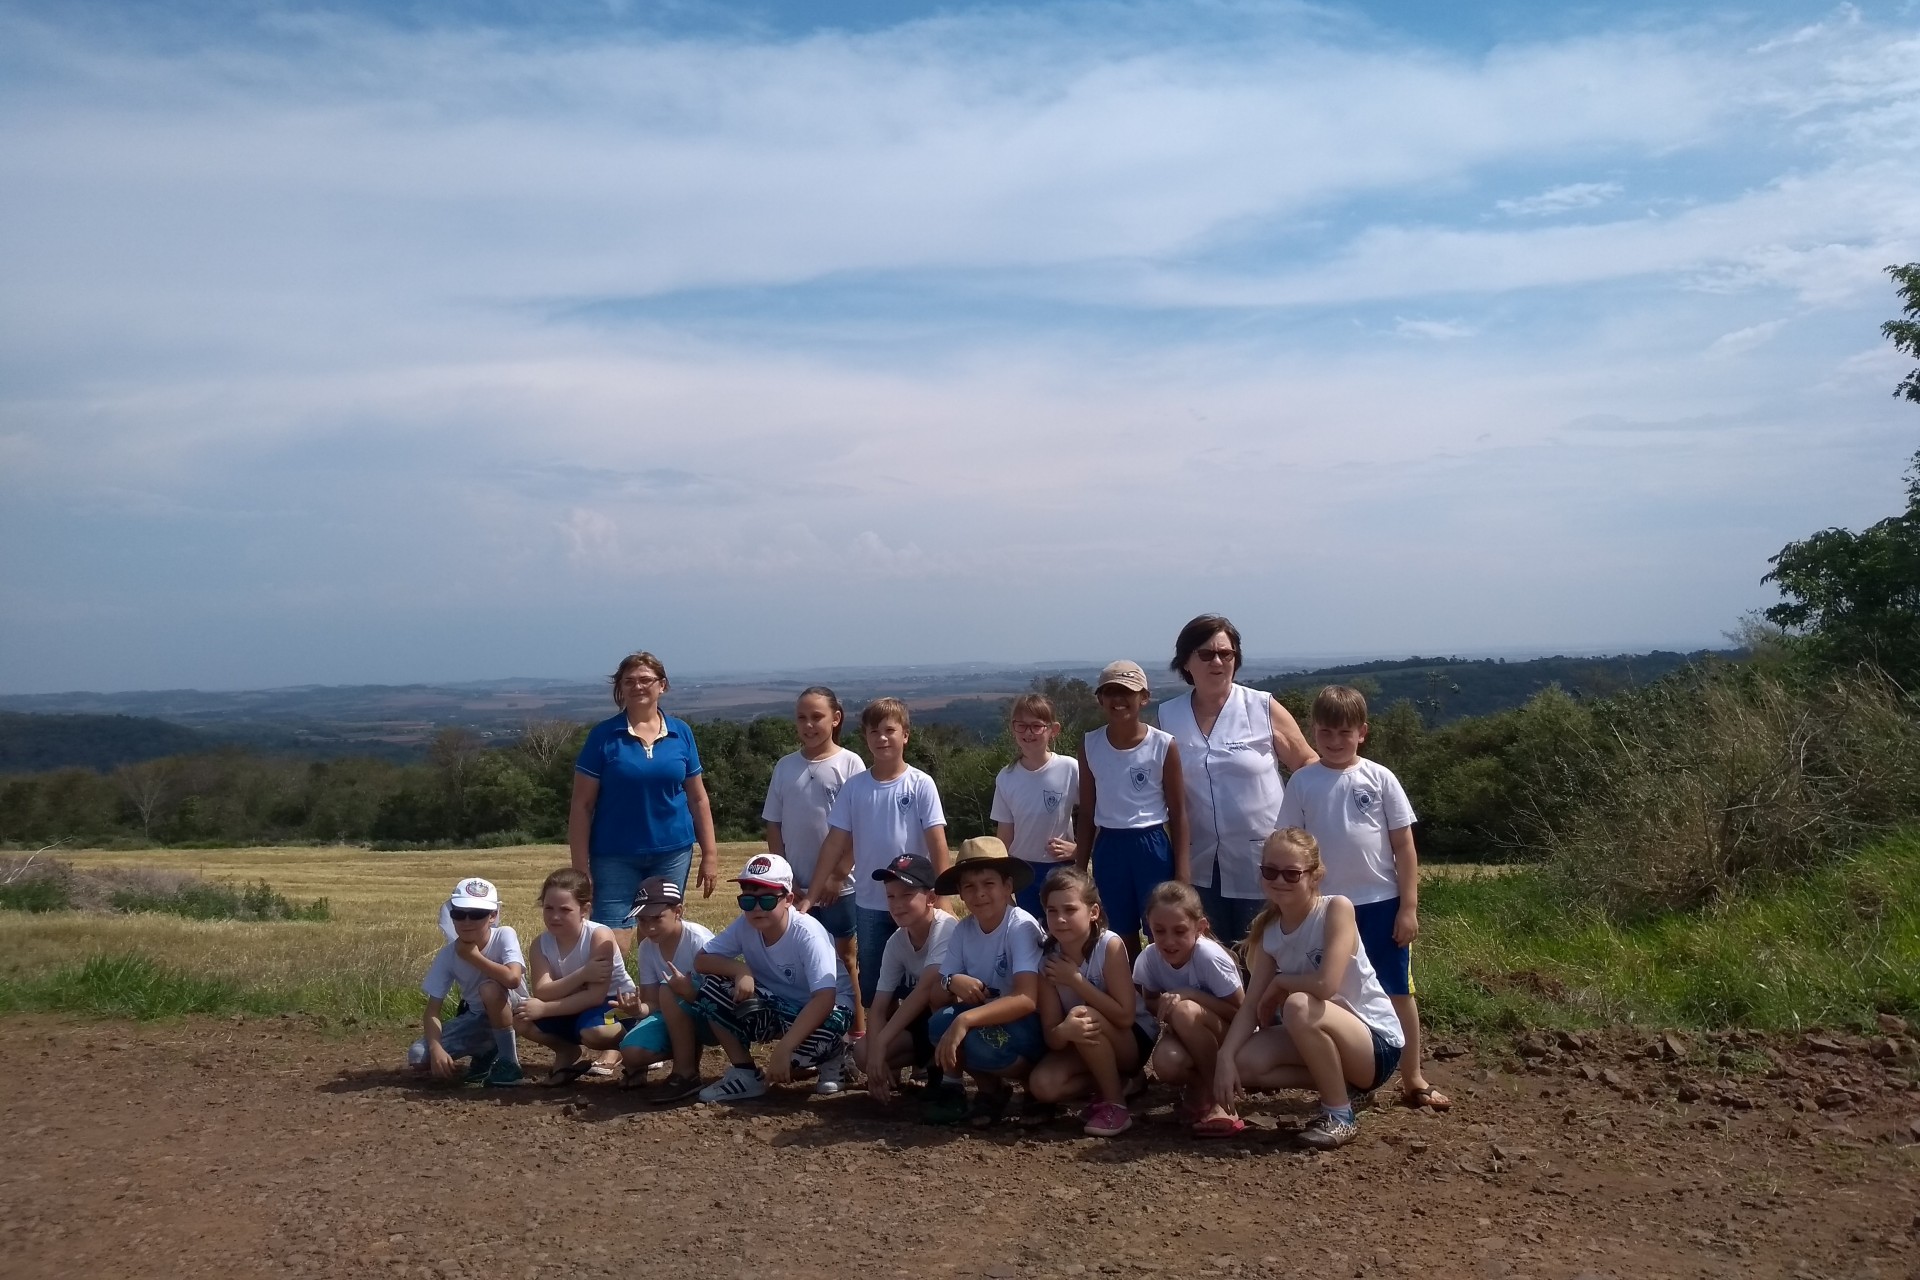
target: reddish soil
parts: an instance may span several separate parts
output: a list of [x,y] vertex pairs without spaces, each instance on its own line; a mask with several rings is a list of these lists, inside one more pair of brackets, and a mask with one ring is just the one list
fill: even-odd
[[1532,1042],[1515,1055],[1454,1056],[1433,1073],[1458,1102],[1447,1117],[1390,1107],[1362,1113],[1362,1139],[1336,1154],[1306,1155],[1291,1144],[1308,1102],[1294,1095],[1255,1101],[1246,1139],[1205,1146],[1177,1131],[1157,1090],[1133,1133],[1092,1140],[1071,1129],[961,1133],[925,1128],[856,1094],[824,1100],[795,1089],[738,1109],[658,1108],[609,1084],[483,1092],[429,1088],[392,1069],[405,1034],[328,1031],[294,1019],[124,1025],[13,1017],[0,1022],[0,1073],[8,1082],[0,1179],[0,1275],[304,1275],[516,1278],[544,1275],[1041,1277],[1045,1276],[1804,1277],[1920,1277],[1920,1080],[1911,1039]]

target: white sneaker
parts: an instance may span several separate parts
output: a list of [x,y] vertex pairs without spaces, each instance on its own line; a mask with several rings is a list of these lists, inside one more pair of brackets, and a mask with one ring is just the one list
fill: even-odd
[[844,1089],[847,1053],[843,1049],[819,1064],[814,1093],[818,1095],[836,1095]]
[[769,1090],[764,1074],[755,1066],[744,1067],[729,1065],[719,1080],[699,1091],[699,1099],[704,1102],[738,1102],[762,1096]]

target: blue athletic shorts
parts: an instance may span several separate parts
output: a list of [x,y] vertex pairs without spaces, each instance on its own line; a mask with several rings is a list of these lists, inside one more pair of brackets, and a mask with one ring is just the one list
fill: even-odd
[[534,1025],[543,1034],[576,1045],[580,1044],[582,1032],[604,1026],[632,1026],[632,1019],[621,1019],[615,1011],[615,1006],[609,1002],[595,1008],[573,1014],[535,1019]]
[[816,905],[809,908],[808,914],[828,930],[829,934],[837,940],[855,937],[857,926],[854,900],[851,893],[843,893],[830,905]]
[[1173,877],[1170,841],[1163,826],[1138,829],[1098,829],[1091,852],[1091,869],[1110,928],[1124,939],[1141,933],[1147,900],[1155,888]]
[[[673,1053],[669,1028],[663,1016],[655,1011],[629,1029],[620,1042],[620,1048],[642,1050],[656,1058],[663,1058]],[[672,996],[688,1016],[692,1024],[697,1045],[711,1046],[718,1043],[702,1010]]]
[[[1009,1023],[975,1028],[967,1033],[962,1043],[961,1062],[964,1069],[989,1074],[1005,1073],[1023,1059],[1030,1067],[1047,1052],[1044,1037],[1037,1015],[1029,1015]],[[930,1041],[937,1045],[962,1010],[960,1006],[948,1005],[934,1013],[929,1020],[927,1031]]]
[[1386,994],[1390,996],[1412,996],[1416,994],[1411,975],[1411,947],[1396,946],[1393,939],[1395,921],[1401,900],[1397,897],[1385,901],[1355,905],[1354,909],[1360,942]]

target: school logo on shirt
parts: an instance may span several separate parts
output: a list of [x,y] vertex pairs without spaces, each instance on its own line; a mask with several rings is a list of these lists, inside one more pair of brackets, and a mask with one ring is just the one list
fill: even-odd
[[910,792],[902,791],[898,798],[898,806],[904,810],[911,808],[913,801],[913,797]]
[[1136,792],[1145,792],[1149,789],[1150,779],[1149,771],[1143,766],[1134,766],[1129,769],[1129,779],[1132,789]]
[[996,976],[1004,975],[1008,972],[1009,962],[1008,958],[1004,953],[997,958],[995,966],[995,972]]
[[1379,796],[1371,790],[1363,787],[1355,790],[1353,794],[1353,802],[1357,810],[1363,817],[1368,816],[1372,813],[1379,802]]
[[1313,948],[1307,955],[1308,962],[1312,971],[1317,971],[1321,969],[1324,953],[1323,948]]
[[1063,800],[1063,793],[1048,791],[1043,793],[1043,807],[1049,815],[1057,813]]
[[794,981],[794,969],[790,966],[786,966],[781,969],[782,977],[789,982]]

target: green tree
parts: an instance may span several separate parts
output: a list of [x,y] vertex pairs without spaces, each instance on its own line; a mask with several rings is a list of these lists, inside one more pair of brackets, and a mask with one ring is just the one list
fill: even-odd
[[[1896,348],[1911,358],[1920,360],[1920,263],[1910,263],[1903,266],[1889,266],[1886,270],[1896,283],[1905,319],[1887,322],[1882,327],[1882,334],[1895,344]],[[1914,368],[1896,388],[1894,394],[1920,403],[1920,368]]]

